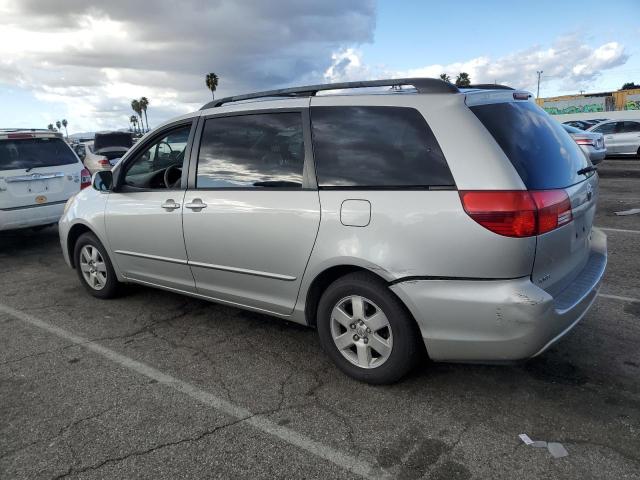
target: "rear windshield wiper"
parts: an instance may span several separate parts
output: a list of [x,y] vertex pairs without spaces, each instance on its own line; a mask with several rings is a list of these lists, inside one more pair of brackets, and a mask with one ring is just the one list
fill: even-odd
[[597,171],[597,167],[591,165],[578,170],[577,173],[579,175],[583,175],[593,171]]

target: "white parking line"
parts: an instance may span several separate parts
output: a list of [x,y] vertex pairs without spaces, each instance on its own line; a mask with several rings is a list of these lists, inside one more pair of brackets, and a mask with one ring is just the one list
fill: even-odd
[[614,295],[606,294],[601,294],[601,292],[598,296],[609,299],[617,300],[627,302],[639,302],[640,304],[640,298],[629,297],[623,296]]
[[627,233],[640,234],[640,230],[634,230],[622,229],[612,228],[600,227],[596,227],[603,231],[608,232],[606,231],[612,232]]
[[12,317],[39,328],[87,349],[106,358],[119,365],[138,373],[185,394],[199,402],[226,414],[252,426],[258,430],[278,438],[296,447],[330,462],[357,475],[368,478],[389,478],[388,474],[368,463],[311,439],[295,431],[279,425],[263,416],[253,414],[248,410],[225,400],[184,381],[162,372],[152,367],[125,356],[83,337],[74,334],[66,330],[8,306],[0,304],[0,311]]

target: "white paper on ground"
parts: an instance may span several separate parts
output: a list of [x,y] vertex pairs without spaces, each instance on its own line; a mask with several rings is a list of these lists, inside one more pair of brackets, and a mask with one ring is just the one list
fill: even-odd
[[632,215],[640,213],[640,208],[636,208],[627,210],[623,211],[615,212],[614,211],[615,215],[620,216]]
[[561,443],[551,442],[549,442],[547,446],[548,450],[554,458],[561,458],[567,456],[568,456],[568,452]]
[[533,442],[528,435],[523,433],[524,434],[519,434],[519,437],[525,444],[529,445],[533,444]]

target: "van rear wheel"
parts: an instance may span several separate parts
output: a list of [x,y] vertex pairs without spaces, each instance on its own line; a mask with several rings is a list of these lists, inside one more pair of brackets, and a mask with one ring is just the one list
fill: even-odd
[[318,308],[317,326],[321,345],[325,351],[341,370],[348,375],[358,380],[374,384],[386,384],[398,381],[412,369],[416,362],[420,349],[420,333],[414,321],[398,298],[390,291],[383,281],[372,275],[365,272],[357,272],[340,278],[330,285],[322,295]]

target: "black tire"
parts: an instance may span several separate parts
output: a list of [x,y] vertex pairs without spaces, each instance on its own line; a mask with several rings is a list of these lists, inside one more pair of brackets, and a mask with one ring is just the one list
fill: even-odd
[[[317,315],[317,329],[322,348],[339,368],[348,375],[360,381],[375,384],[387,384],[396,382],[406,375],[416,364],[422,349],[420,332],[414,320],[403,304],[388,288],[384,281],[367,272],[356,272],[340,278],[332,283],[324,292],[319,303]],[[333,339],[332,324],[332,311],[342,299],[353,295],[360,296],[378,306],[387,318],[393,336],[391,352],[383,363],[374,368],[364,368],[354,364],[341,353]],[[357,348],[354,344],[351,351],[357,356]],[[354,330],[345,332],[351,334]]]
[[[100,241],[93,233],[88,232],[81,235],[76,242],[74,249],[74,263],[76,271],[81,282],[84,287],[92,296],[103,299],[108,299],[116,297],[121,291],[122,284],[118,281],[111,261],[106,250]],[[90,285],[85,278],[81,268],[81,260],[80,258],[82,249],[87,246],[97,249],[101,257],[106,268],[106,280],[100,289],[95,288]]]

